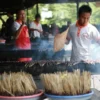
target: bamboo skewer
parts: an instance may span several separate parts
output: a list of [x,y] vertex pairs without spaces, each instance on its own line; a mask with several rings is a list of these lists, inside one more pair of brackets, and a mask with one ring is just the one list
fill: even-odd
[[80,73],[80,70],[76,70],[72,73],[66,72],[59,72],[52,74],[41,74],[41,76],[40,76],[42,81],[45,88],[45,91],[48,93],[59,95],[76,95],[88,93],[91,91],[91,77],[90,73],[85,71],[82,73]]
[[21,72],[17,72],[19,73],[9,73],[11,74],[4,73],[1,75],[0,76],[1,80],[0,78],[0,95],[3,95],[10,96],[8,95],[13,96],[19,96],[26,95],[30,95],[35,93],[37,89],[36,85],[31,75],[27,73]]

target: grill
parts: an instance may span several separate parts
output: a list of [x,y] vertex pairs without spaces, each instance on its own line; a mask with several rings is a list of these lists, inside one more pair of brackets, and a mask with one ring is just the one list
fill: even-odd
[[[83,62],[78,65],[78,64],[70,66],[69,65],[68,59],[65,58],[68,58],[70,55],[69,56],[70,52],[70,51],[65,52],[64,50],[60,51],[61,52],[54,53],[52,47],[53,49],[53,41],[51,40],[43,39],[45,40],[38,39],[34,39],[36,40],[31,40],[32,44],[32,49],[30,50],[17,50],[14,45],[14,43],[12,44],[6,45],[8,44],[0,44],[0,73],[4,72],[4,71],[8,72],[10,71],[14,72],[21,71],[25,71],[30,73],[34,76],[38,76],[42,73],[53,73],[59,71],[72,70],[74,69],[72,68],[82,68],[92,72],[93,73],[100,73],[100,67],[99,69],[100,63],[100,61],[95,62],[91,63],[91,61],[89,62],[90,61],[86,62]],[[21,57],[32,57],[33,59],[33,61],[29,62],[18,62],[17,59]]]
[[66,66],[69,64],[67,62],[57,61],[59,60],[55,61],[49,60],[51,61],[45,60],[46,61],[41,60],[43,61],[39,61],[25,62],[11,61],[1,61],[0,64],[0,73],[2,73],[6,71],[7,72],[14,72],[23,71],[28,72],[34,76],[37,76],[41,74],[42,73],[51,73],[55,72],[59,70],[63,71],[66,70]]
[[[34,76],[38,76],[42,73],[53,73],[59,71],[64,71],[72,69],[70,70],[72,70],[76,68],[78,68],[77,65],[77,64],[75,65],[69,66],[69,62],[65,61],[67,62],[63,62],[59,60],[39,60],[37,61],[26,62],[10,61],[1,61],[0,64],[0,73],[2,73],[6,71],[7,72],[13,72],[24,71],[29,73],[33,75]],[[79,67],[79,68],[84,70],[85,67],[85,70],[91,71],[93,73],[100,74],[100,63],[91,64],[87,63],[81,63],[78,65]]]

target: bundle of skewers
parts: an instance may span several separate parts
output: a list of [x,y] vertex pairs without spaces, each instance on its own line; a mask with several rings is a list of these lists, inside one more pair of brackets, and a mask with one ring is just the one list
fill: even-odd
[[37,88],[33,78],[30,74],[23,72],[19,72],[15,73],[4,73],[0,75],[0,96],[23,96],[32,95],[36,93],[37,92]]
[[52,74],[41,74],[41,76],[40,76],[42,81],[45,88],[45,92],[49,94],[58,95],[69,95],[67,96],[72,95],[72,96],[75,95],[86,94],[91,92],[91,76],[90,72],[85,71],[81,73],[80,70],[76,70],[73,72],[59,72]]

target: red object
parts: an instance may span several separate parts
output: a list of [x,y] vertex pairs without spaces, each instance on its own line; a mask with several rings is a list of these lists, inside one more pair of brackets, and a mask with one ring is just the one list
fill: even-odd
[[34,22],[38,27],[39,24],[40,23],[35,20]]
[[[16,40],[16,47],[20,49],[24,49],[22,50],[26,49],[24,50],[31,49],[31,44],[28,32],[28,29],[26,25],[24,27],[23,25],[21,32],[19,36]],[[31,58],[20,58],[17,60],[23,62],[26,61],[31,61],[33,59]],[[18,20],[17,22],[19,23]]]
[[79,37],[80,36],[80,32],[83,27],[87,26],[88,23],[82,26],[79,25],[79,19],[76,23],[76,25],[78,28],[77,36]]
[[20,49],[31,49],[31,45],[30,40],[28,33],[28,29],[27,26],[23,26],[22,29],[22,30],[19,36],[16,40],[16,46]]

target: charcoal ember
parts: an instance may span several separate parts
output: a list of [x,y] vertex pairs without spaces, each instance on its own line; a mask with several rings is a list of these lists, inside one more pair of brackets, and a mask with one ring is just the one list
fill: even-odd
[[27,67],[31,67],[35,65],[36,62],[29,62],[25,64],[26,69]]
[[57,67],[56,63],[48,62],[44,65],[44,66],[43,70],[44,68],[43,73],[53,73],[57,71]]
[[42,61],[38,62],[39,65],[43,67],[45,65],[46,61]]
[[11,71],[11,65],[7,65],[9,66],[4,66],[0,67],[0,73],[2,73],[6,71],[7,72]]
[[25,70],[24,66],[20,66],[14,65],[16,66],[11,66],[9,71],[12,72],[14,72],[25,71]]
[[65,63],[59,63],[61,64],[57,65],[57,71],[63,72],[61,71],[66,71],[67,64]]
[[3,73],[4,71],[9,72],[14,72],[23,71],[31,73],[31,74],[36,76],[37,75],[41,74],[43,72],[47,73],[48,72],[56,72],[58,70],[62,70],[60,69],[64,70],[64,66],[63,68],[64,64],[68,64],[65,62],[63,62],[62,67],[61,67],[60,63],[61,65],[62,61],[58,60],[37,60],[39,61],[35,60],[37,61],[25,62],[12,61],[0,62],[0,63],[2,67],[0,67],[0,73]]
[[1,63],[0,61],[0,66],[3,66],[1,67],[0,68],[0,73],[7,72],[12,72],[25,71],[24,64],[25,66],[25,63],[14,61],[2,61]]
[[43,70],[43,66],[42,68],[37,62],[36,64],[33,64],[35,65],[31,67],[27,67],[26,71],[34,76],[37,76],[41,74]]

